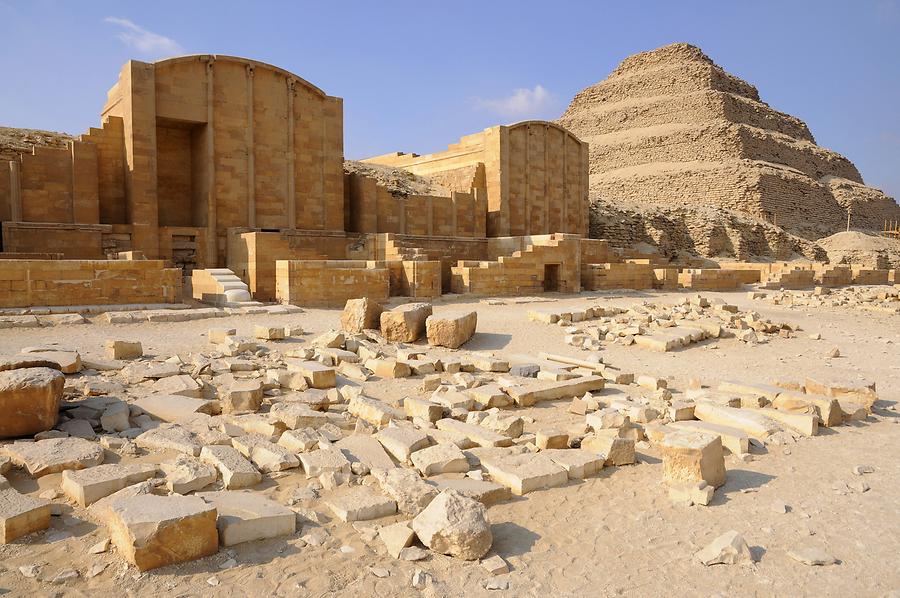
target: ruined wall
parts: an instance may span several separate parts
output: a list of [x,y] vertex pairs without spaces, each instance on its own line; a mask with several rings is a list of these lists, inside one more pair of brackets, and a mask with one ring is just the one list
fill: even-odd
[[158,303],[171,303],[181,301],[181,273],[179,269],[165,268],[164,262],[157,260],[121,261],[64,260],[0,260],[0,306],[8,307]]
[[377,301],[386,301],[390,293],[390,274],[384,262],[352,260],[328,261],[317,261],[277,260],[276,265],[276,298],[279,302],[302,306],[317,307],[341,307],[351,298],[367,297]]
[[[463,137],[457,144],[450,145],[447,151],[423,156],[397,153],[370,158],[368,162],[404,168],[416,174],[442,178],[452,188],[457,188],[461,180],[474,173],[473,184],[483,186],[487,207],[487,235],[492,237],[562,232],[585,234],[587,229],[587,146],[565,129],[545,121],[527,121],[508,126],[492,127],[481,132]],[[483,182],[480,174],[477,168],[483,168]]]

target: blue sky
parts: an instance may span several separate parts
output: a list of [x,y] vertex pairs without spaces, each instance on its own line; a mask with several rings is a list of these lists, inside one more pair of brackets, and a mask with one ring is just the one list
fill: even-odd
[[460,137],[492,125],[528,117],[557,118],[577,91],[602,79],[627,55],[681,40],[696,44],[723,67],[757,86],[764,101],[807,122],[819,144],[841,152],[856,163],[866,181],[900,198],[900,0],[709,2],[639,2],[426,1],[338,2],[66,2],[0,0],[0,52],[3,75],[0,90],[0,124],[80,133],[98,122],[99,112],[123,62],[131,58],[149,60],[177,53],[218,53],[251,57],[286,68],[345,101],[345,156],[357,158],[398,150],[422,153],[439,150]]

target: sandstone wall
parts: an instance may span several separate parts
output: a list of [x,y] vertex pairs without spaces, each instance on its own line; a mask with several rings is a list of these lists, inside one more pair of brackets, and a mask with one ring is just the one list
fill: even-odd
[[276,261],[276,299],[280,302],[299,306],[320,307],[341,307],[351,298],[367,297],[377,301],[385,301],[390,295],[390,273],[384,262],[350,260],[330,261],[315,261],[280,260]]
[[7,307],[159,303],[172,303],[181,301],[181,273],[179,269],[166,268],[161,260],[123,261],[82,260],[0,260],[0,306]]

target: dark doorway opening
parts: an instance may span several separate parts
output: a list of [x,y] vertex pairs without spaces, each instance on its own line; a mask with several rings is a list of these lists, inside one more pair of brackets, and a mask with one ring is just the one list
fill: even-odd
[[544,273],[543,288],[544,292],[559,292],[559,276],[560,264],[544,264]]

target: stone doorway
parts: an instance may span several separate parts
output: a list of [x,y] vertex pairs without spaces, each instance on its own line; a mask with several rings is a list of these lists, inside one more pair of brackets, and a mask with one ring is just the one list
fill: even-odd
[[544,269],[543,288],[544,292],[559,292],[560,276],[560,264],[545,264]]

